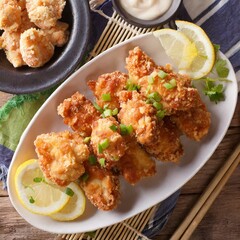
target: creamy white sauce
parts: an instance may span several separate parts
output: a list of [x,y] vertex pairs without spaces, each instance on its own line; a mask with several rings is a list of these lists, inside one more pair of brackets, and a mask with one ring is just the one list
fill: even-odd
[[146,20],[152,20],[164,14],[169,8],[171,6],[172,0],[119,0],[121,4],[121,5],[124,9],[126,11],[131,15],[139,19]]

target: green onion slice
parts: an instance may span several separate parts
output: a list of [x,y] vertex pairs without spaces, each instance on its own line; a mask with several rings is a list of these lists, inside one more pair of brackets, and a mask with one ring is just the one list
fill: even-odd
[[30,196],[29,201],[31,204],[35,203],[35,201],[32,196]]
[[102,100],[105,101],[111,101],[111,97],[110,93],[105,93],[107,94],[102,94]]
[[100,112],[103,113],[103,109],[95,102],[93,104],[96,109]]
[[161,103],[157,102],[154,102],[153,105],[157,110],[163,109],[161,108],[163,107]]
[[167,73],[162,70],[161,69],[158,73],[158,76],[163,79],[167,76]]
[[164,118],[165,114],[165,110],[158,110],[156,115],[159,120],[160,118],[160,120]]
[[100,158],[99,160],[99,164],[103,167],[105,166],[105,158]]
[[[86,172],[82,174],[80,178],[83,182],[86,182],[88,180],[89,176],[90,175]],[[74,192],[73,193],[72,189],[68,188],[70,189],[70,194],[71,194],[73,195],[69,195],[67,192],[66,194],[70,196],[73,196]]]
[[97,160],[95,156],[94,155],[90,155],[88,159],[88,160],[91,165],[95,165],[97,162]]
[[105,111],[104,109],[103,115],[102,113],[103,117],[106,117],[104,118],[112,116],[112,110],[110,109],[106,109]]
[[36,183],[38,183],[44,181],[44,179],[40,177],[36,177],[32,180]]
[[101,146],[104,151],[107,147],[108,149],[109,143],[109,139],[105,139],[102,141],[101,142],[100,144]]
[[113,131],[115,131],[113,132],[117,131],[118,127],[117,126],[113,124],[113,126],[112,124],[109,128]]
[[[68,196],[72,197],[74,195],[74,191],[70,188],[68,186],[65,190],[65,192]],[[84,174],[83,173],[83,175],[84,175]]]
[[85,137],[83,141],[85,144],[89,143],[91,139],[91,137]]
[[133,128],[132,125],[127,126],[123,124],[120,124],[120,129],[121,135],[129,135],[133,132]]
[[148,94],[148,97],[147,95],[148,99],[153,99],[158,102],[161,100],[161,97],[159,93],[158,92],[155,92]]

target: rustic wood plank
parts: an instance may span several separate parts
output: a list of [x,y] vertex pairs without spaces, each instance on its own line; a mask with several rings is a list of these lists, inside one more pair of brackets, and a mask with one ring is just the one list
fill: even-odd
[[53,239],[56,235],[57,234],[53,234],[39,230],[33,227],[24,220],[21,217],[15,210],[12,206],[8,197],[1,197],[0,200],[1,207],[0,222],[0,239],[11,240],[22,240],[26,239],[30,240]]
[[[199,240],[207,239],[212,240],[216,239],[221,240],[231,239],[232,240],[239,239],[240,233],[240,224],[239,220],[240,212],[240,195],[239,193],[240,185],[239,181],[240,177],[240,168],[238,167],[234,174],[231,177],[229,181],[208,212],[190,239]],[[169,221],[163,230],[153,240],[165,240],[169,239],[178,226],[183,220],[195,203],[200,196],[200,194],[181,194],[178,201],[174,211]],[[184,186],[182,190],[188,187],[188,185],[193,185],[198,186],[198,181],[199,182],[197,178],[194,178]]]

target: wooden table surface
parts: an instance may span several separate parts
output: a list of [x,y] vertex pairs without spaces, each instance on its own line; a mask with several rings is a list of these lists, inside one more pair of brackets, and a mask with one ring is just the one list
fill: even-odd
[[[238,98],[238,104],[231,124],[223,140],[211,158],[199,172],[182,188],[180,197],[173,213],[169,221],[165,227],[154,239],[155,240],[169,239],[195,203],[223,163],[231,153],[240,140],[240,98]],[[240,168],[238,167],[229,180],[224,188],[202,221],[193,234],[191,239],[198,240],[203,239],[212,240],[231,240],[240,239]],[[56,235],[39,230],[31,226],[20,217],[11,204],[6,191],[2,190],[0,185],[0,239],[8,240],[13,239],[25,239],[38,240],[55,239]],[[12,95],[0,92],[0,106],[2,106]]]

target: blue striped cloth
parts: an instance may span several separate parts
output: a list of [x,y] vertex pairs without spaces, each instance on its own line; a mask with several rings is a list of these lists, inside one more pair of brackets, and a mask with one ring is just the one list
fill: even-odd
[[[236,73],[238,81],[240,81],[240,0],[202,0],[200,1],[184,0],[176,17],[178,19],[191,21],[201,26],[206,31],[212,42],[221,46],[221,50],[230,60]],[[142,233],[149,238],[153,237],[158,233],[159,233],[169,218],[177,202],[180,192],[180,191],[175,192],[175,193],[160,204],[153,216],[145,228]],[[9,149],[0,141],[0,180],[5,180],[10,162],[13,155],[14,151]],[[92,17],[93,27],[89,50],[91,49],[99,38],[103,30],[107,23],[106,19],[97,13],[93,12]],[[111,0],[108,0],[100,7],[109,17],[113,12]],[[0,131],[2,126],[0,121]],[[22,121],[20,117],[18,121]]]

